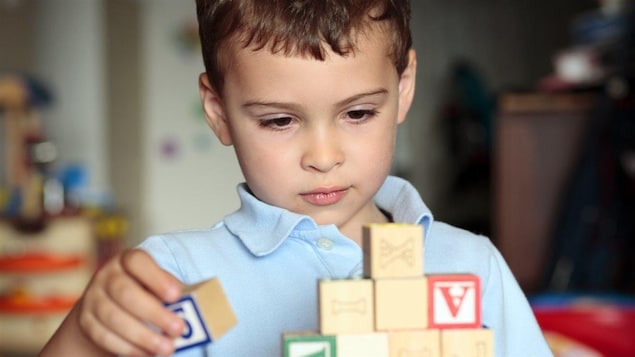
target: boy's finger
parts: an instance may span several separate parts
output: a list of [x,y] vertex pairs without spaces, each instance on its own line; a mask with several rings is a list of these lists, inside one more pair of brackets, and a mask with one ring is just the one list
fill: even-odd
[[151,329],[148,325],[132,316],[128,313],[120,310],[120,307],[98,309],[98,314],[99,324],[103,326],[109,326],[106,331],[110,330],[113,332],[105,336],[112,339],[112,343],[118,343],[121,348],[128,349],[130,352],[122,354],[127,355],[131,354],[146,355],[168,355],[174,352],[174,345],[171,338]]
[[148,253],[139,249],[134,249],[124,252],[121,261],[123,268],[129,274],[138,281],[142,283],[147,289],[164,301],[169,302],[176,301],[181,295],[183,284],[171,274],[159,267]]
[[125,316],[134,316],[137,320],[147,322],[155,326],[168,335],[174,337],[178,336],[182,333],[184,326],[182,319],[167,309],[156,297],[146,290],[138,285],[135,281],[126,276],[123,275],[119,276],[114,276],[108,286],[107,294],[118,304],[119,308],[126,312]]
[[[101,304],[95,315],[91,314],[83,314],[80,323],[87,335],[100,346],[107,346],[108,350],[119,355],[132,356],[151,356],[157,353],[162,353],[167,354],[172,352],[172,346],[169,340],[161,341],[166,338],[151,331],[144,326],[139,326],[139,322],[118,310],[118,308],[111,304]],[[143,332],[144,328],[149,331]]]

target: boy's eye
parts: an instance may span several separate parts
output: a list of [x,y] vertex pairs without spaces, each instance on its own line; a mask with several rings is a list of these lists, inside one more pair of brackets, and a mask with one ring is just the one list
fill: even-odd
[[358,110],[354,110],[346,112],[347,117],[353,121],[363,121],[369,119],[374,116],[378,113],[376,110],[368,109],[362,109]]
[[284,128],[288,126],[293,123],[293,118],[289,117],[281,117],[277,118],[261,120],[259,123],[259,126],[274,129],[280,129]]

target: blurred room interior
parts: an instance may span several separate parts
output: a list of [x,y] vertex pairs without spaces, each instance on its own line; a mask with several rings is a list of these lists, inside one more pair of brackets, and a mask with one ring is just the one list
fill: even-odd
[[[488,236],[501,251],[536,310],[541,325],[578,348],[586,348],[590,356],[635,356],[634,328],[635,314],[635,132],[634,91],[635,57],[634,2],[628,0],[458,1],[412,0],[412,28],[418,58],[417,95],[407,121],[400,128],[393,173],[410,179],[419,190],[437,219]],[[0,356],[33,354],[50,335],[100,263],[124,247],[134,246],[148,235],[177,229],[207,227],[238,207],[235,186],[242,178],[231,148],[221,146],[205,123],[199,103],[197,81],[202,69],[193,1],[139,0],[0,0],[0,347]],[[611,339],[592,332],[561,326],[568,319],[586,318],[595,329],[615,332]],[[622,317],[608,323],[592,313],[599,305]],[[590,301],[591,311],[568,310],[582,299]]]

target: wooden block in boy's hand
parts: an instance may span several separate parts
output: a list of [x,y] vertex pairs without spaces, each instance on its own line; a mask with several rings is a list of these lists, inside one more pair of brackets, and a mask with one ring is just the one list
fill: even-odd
[[197,284],[191,285],[185,288],[183,297],[175,303],[167,305],[167,307],[185,320],[185,330],[182,336],[175,341],[176,350],[178,351],[199,345],[206,344],[218,339],[236,324],[237,320],[224,292],[219,280],[216,277]]
[[423,275],[423,229],[421,225],[409,224],[387,223],[383,224],[368,224],[363,227],[363,231],[364,275],[371,278],[390,278],[419,277]]

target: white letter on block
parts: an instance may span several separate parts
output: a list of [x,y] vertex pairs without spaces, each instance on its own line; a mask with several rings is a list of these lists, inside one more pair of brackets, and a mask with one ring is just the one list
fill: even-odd
[[480,280],[478,276],[470,274],[458,274],[456,275],[428,275],[429,289],[429,308],[430,328],[481,328]]

